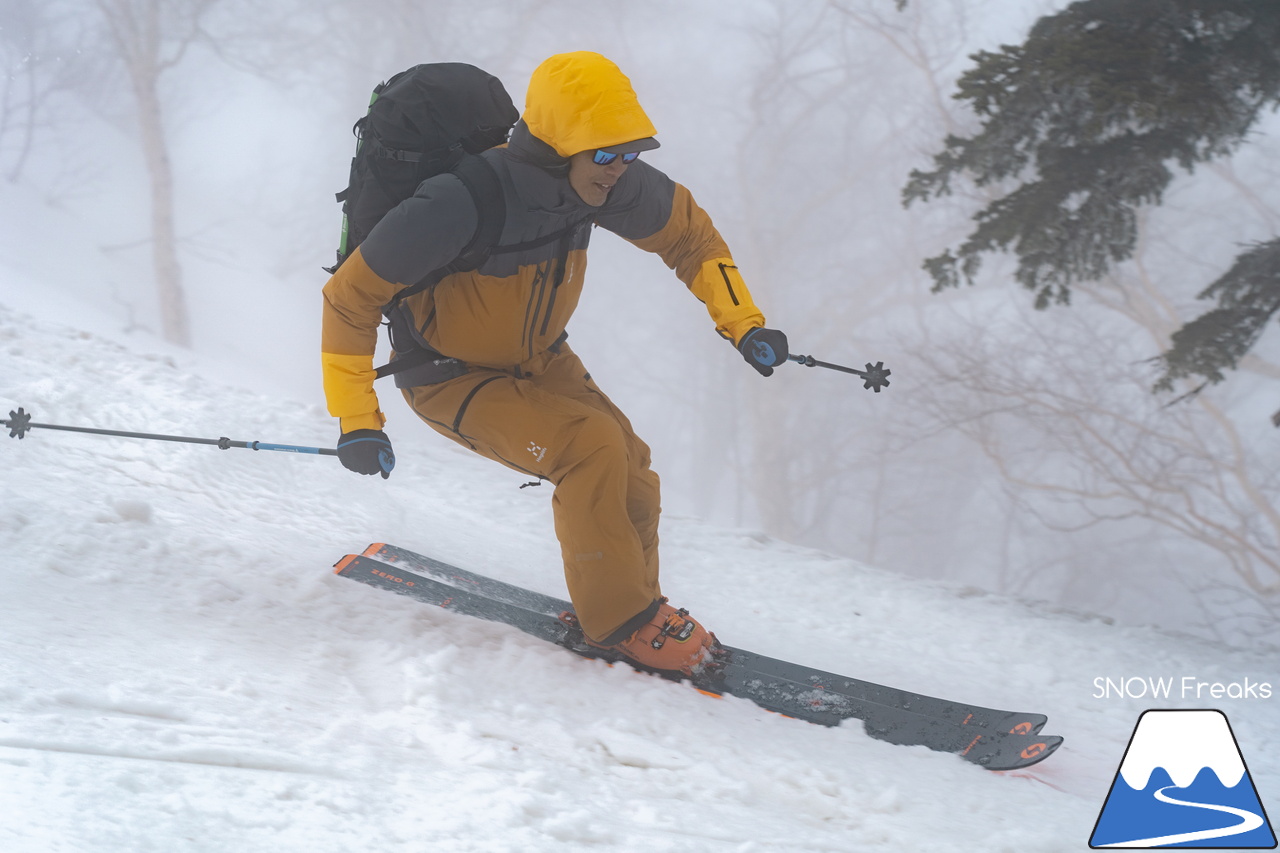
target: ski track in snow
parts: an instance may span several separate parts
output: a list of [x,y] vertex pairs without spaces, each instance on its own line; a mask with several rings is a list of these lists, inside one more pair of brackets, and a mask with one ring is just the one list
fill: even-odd
[[[399,460],[391,480],[356,477],[328,458],[33,431],[20,442],[0,436],[0,548],[6,560],[0,583],[0,850],[17,853],[479,851],[1073,851],[1083,849],[1143,702],[1093,700],[1092,679],[1100,674],[1179,672],[1211,680],[1275,677],[1274,659],[1144,629],[1123,627],[952,586],[910,580],[761,535],[670,516],[663,523],[664,591],[733,645],[935,695],[1050,714],[1048,732],[1067,736],[1066,746],[1041,766],[1016,774],[991,774],[951,756],[869,740],[855,724],[829,730],[771,715],[740,699],[712,700],[686,688],[574,657],[512,629],[462,617],[338,578],[328,567],[372,541],[389,541],[550,594],[564,596],[547,487],[520,490],[521,477],[456,449],[417,423],[390,390],[384,392]],[[0,408],[26,407],[37,422],[299,444],[331,445],[335,428],[321,406],[266,398],[204,380],[196,357],[142,355],[96,336],[35,320],[0,306]],[[1280,784],[1280,717],[1275,700],[1226,706],[1265,803]]]

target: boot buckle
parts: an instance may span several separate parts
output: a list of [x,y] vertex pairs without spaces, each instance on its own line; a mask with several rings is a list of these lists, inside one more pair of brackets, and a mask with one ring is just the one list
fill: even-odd
[[669,636],[679,642],[685,642],[692,636],[696,629],[696,623],[690,618],[687,609],[679,609],[668,616],[658,633],[651,642],[651,646],[656,650],[661,649]]

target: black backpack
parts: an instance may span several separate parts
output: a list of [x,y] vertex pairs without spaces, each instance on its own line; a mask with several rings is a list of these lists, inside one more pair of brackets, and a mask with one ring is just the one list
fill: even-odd
[[[467,185],[477,209],[478,225],[476,233],[454,262],[401,291],[385,309],[393,348],[402,353],[422,348],[406,330],[397,334],[396,312],[402,299],[430,286],[454,270],[475,268],[500,235],[506,215],[499,179],[488,164],[474,155],[505,142],[519,114],[499,79],[465,62],[421,64],[394,75],[374,88],[366,114],[355,122],[356,152],[352,159],[348,186],[336,196],[344,211],[336,264],[324,269],[332,275],[390,210],[412,195],[424,180],[451,170]],[[423,362],[430,353],[417,352],[411,362],[401,361],[377,369],[380,377]]]
[[[451,171],[468,189],[476,206],[478,221],[476,232],[454,261],[401,290],[383,310],[397,359],[377,369],[378,377],[401,372],[442,358],[428,347],[400,309],[403,299],[433,286],[450,273],[475,269],[491,254],[522,251],[560,240],[561,255],[557,277],[563,275],[564,258],[573,235],[589,218],[538,239],[510,246],[497,246],[505,221],[506,206],[499,177],[482,157],[472,156],[505,142],[520,114],[499,79],[464,62],[420,64],[389,78],[374,89],[367,113],[354,124],[357,146],[351,165],[348,187],[336,195],[344,213],[336,265],[324,269],[332,275],[387,213],[414,193],[423,180]],[[414,380],[398,375],[397,382]]]
[[[353,125],[357,148],[352,160],[348,187],[336,195],[344,215],[335,267],[325,269],[334,273],[383,217],[402,201],[410,197],[424,180],[459,167],[473,155],[504,142],[519,115],[501,81],[480,69],[464,63],[421,64],[391,77],[374,89],[367,113]],[[484,182],[491,168],[469,161],[464,182],[476,197],[482,219],[487,209],[479,204],[489,195],[487,186],[472,186],[467,176]]]

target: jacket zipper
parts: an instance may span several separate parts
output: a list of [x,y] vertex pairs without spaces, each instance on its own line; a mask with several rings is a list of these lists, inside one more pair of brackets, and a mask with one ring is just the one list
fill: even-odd
[[576,235],[581,229],[581,223],[563,236],[558,247],[558,263],[554,280],[553,280],[551,296],[540,332],[543,336],[547,334],[558,289],[562,285],[568,274],[569,266],[569,257],[573,247]]
[[[537,335],[547,335],[558,291],[566,277],[570,252],[583,223],[579,223],[559,237],[557,256],[546,266],[546,272],[541,279],[536,298],[532,321],[528,327],[528,336],[527,357],[532,358],[534,354],[534,346]],[[546,282],[548,277],[552,277],[551,294],[543,311],[542,300],[546,290]],[[542,321],[540,327],[538,321],[540,313]],[[550,275],[554,268],[554,276]]]
[[526,313],[525,344],[523,348],[526,353],[526,358],[532,358],[534,353],[535,335],[544,296],[545,296],[550,269],[550,264],[544,268],[540,268],[538,277],[533,284],[529,307]]
[[559,260],[557,272],[552,284],[552,288],[550,298],[547,305],[542,325],[540,331],[541,335],[547,335],[558,291],[566,275],[567,259],[567,255],[562,255]]

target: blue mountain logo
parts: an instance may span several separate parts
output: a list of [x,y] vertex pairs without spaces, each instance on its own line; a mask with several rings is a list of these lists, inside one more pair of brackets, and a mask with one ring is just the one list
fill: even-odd
[[1275,849],[1278,843],[1226,716],[1217,710],[1148,710],[1140,717],[1091,836],[1089,847],[1147,849],[1171,847],[1190,848]]

